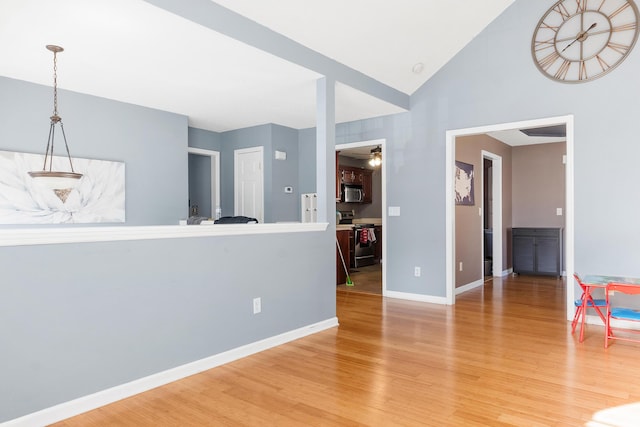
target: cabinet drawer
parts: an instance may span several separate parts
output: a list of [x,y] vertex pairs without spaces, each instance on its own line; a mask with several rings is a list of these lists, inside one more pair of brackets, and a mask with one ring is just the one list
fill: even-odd
[[557,237],[560,235],[562,228],[512,228],[512,236],[546,236]]
[[545,237],[558,237],[561,229],[555,228],[537,228],[539,229],[535,229],[536,236]]

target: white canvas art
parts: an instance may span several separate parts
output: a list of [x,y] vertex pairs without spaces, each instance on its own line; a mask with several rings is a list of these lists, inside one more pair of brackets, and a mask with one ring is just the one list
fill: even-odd
[[[71,223],[101,223],[105,222],[120,223],[125,221],[125,162],[118,162],[76,158],[72,158],[74,171],[83,174],[76,188],[72,189],[62,196],[50,189],[40,186],[27,172],[42,170],[45,155],[0,151],[0,224],[48,224]],[[69,161],[67,157],[53,156],[53,170],[69,171]]]

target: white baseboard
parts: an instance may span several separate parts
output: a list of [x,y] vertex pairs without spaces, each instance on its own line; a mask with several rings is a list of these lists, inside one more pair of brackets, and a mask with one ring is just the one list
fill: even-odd
[[[634,330],[640,330],[640,322],[611,319],[611,325],[615,328],[622,328]],[[585,319],[585,323],[600,326],[604,329],[604,325],[602,321],[598,315],[587,315]],[[578,324],[576,329],[579,330],[580,325]],[[603,312],[603,314],[607,314]]]
[[502,272],[501,277],[504,277],[509,275],[513,273],[513,269],[512,268],[508,268],[510,269],[504,270]]
[[213,368],[315,333],[337,326],[339,320],[335,317],[329,319],[249,344],[199,360],[145,377],[63,403],[8,421],[0,423],[0,427],[39,427],[57,422],[146,391]]
[[455,288],[455,294],[458,295],[460,294],[484,285],[484,281],[485,280],[481,279],[459,287]]
[[438,297],[420,294],[407,293],[403,292],[393,291],[388,291],[388,290],[383,293],[384,298],[385,297],[414,301],[432,303],[446,305],[448,304],[446,297]]

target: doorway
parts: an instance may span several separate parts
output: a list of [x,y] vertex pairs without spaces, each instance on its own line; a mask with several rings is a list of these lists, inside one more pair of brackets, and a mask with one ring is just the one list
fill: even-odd
[[234,215],[239,216],[244,216],[257,219],[259,223],[264,223],[264,187],[263,146],[234,150]]
[[[503,241],[502,194],[503,183],[502,166],[502,157],[491,152],[483,150],[481,153],[483,161],[490,167],[483,168],[483,195],[482,199],[484,205],[482,210],[483,234],[482,238],[483,246],[483,263],[482,268],[486,271],[484,261],[490,260],[489,274],[485,271],[482,276],[503,276],[503,247],[501,243]],[[492,242],[498,242],[495,246]]]
[[220,153],[217,151],[188,147],[189,165],[189,178],[188,182],[189,200],[189,206],[188,217],[195,216],[204,216],[210,218],[218,219],[221,215],[220,196]]
[[[387,295],[386,276],[387,242],[386,209],[386,166],[387,162],[386,139],[378,139],[335,145],[336,151],[339,155],[364,162],[368,161],[372,154],[372,150],[380,148],[382,160],[378,170],[380,179],[379,193],[374,189],[373,195],[374,199],[371,204],[354,204],[350,206],[346,204],[336,204],[336,212],[340,211],[339,207],[356,210],[356,217],[354,222],[358,222],[359,219],[368,222],[373,218],[380,218],[381,224],[381,235],[376,237],[381,243],[381,252],[380,263],[355,269],[352,279],[355,285],[346,290],[367,292],[367,288],[373,293]],[[363,286],[358,287],[357,277],[360,273]],[[358,211],[362,213],[361,218],[357,216]],[[357,161],[352,164],[357,165]],[[380,200],[375,200],[376,196]],[[374,213],[371,209],[376,209]],[[375,284],[379,280],[379,285]]]
[[[456,137],[484,134],[492,132],[519,129],[552,127],[558,125],[564,126],[566,133],[566,158],[564,179],[566,192],[565,201],[565,228],[564,249],[565,271],[567,276],[572,277],[574,266],[574,190],[573,173],[574,139],[573,116],[564,116],[507,123],[464,129],[451,130],[446,132],[446,167],[445,192],[447,201],[445,205],[446,211],[446,298],[448,304],[455,304],[455,216],[454,177]],[[573,314],[574,286],[567,286],[566,298],[566,316],[569,321]],[[501,247],[504,242],[504,237],[499,241],[494,235],[493,244],[494,248]]]

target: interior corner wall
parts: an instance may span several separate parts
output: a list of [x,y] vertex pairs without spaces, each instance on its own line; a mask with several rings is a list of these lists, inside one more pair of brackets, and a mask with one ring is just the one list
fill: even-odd
[[[265,156],[269,156],[269,160],[272,164],[271,207],[270,217],[272,222],[282,222],[301,221],[301,215],[300,191],[299,182],[299,155],[298,132],[297,130],[279,125],[272,124],[272,152],[265,154]],[[275,151],[286,152],[286,160],[275,160]],[[292,187],[292,193],[285,192],[285,187]]]
[[188,130],[188,147],[193,148],[198,148],[208,150],[216,151],[221,152],[221,138],[220,133],[212,131],[197,128],[189,127]]
[[[222,215],[227,216],[235,215],[234,209],[234,150],[262,146],[264,151],[263,163],[264,169],[264,221],[268,223],[294,221],[299,221],[300,217],[299,194],[299,156],[298,147],[299,143],[298,130],[274,124],[267,124],[224,132],[220,134],[221,168],[221,195]],[[287,160],[275,160],[275,150],[287,152]],[[284,193],[284,187],[293,187],[293,193]]]
[[[536,68],[531,55],[531,39],[538,21],[551,6],[551,2],[533,2],[529,0],[517,0],[411,96],[413,139],[401,153],[405,161],[402,172],[396,174],[387,187],[389,194],[404,192],[402,211],[431,212],[427,221],[405,221],[401,228],[408,229],[419,224],[429,238],[406,248],[430,264],[429,279],[418,292],[433,295],[446,295],[445,173],[446,131],[545,118],[572,115],[574,126],[573,164],[574,168],[574,258],[576,271],[608,272],[635,277],[640,276],[640,265],[637,261],[637,236],[640,232],[640,224],[634,216],[640,202],[627,196],[635,193],[637,168],[635,164],[640,155],[640,145],[631,142],[637,139],[636,123],[640,113],[640,86],[636,84],[640,69],[640,48],[637,44],[625,61],[605,76],[589,82],[578,84],[565,84],[548,79]],[[410,291],[410,268],[406,266],[399,273],[393,268],[387,269],[387,281]],[[630,209],[610,209],[619,204],[621,199],[631,203]]]
[[[125,162],[126,223],[117,225],[176,225],[179,219],[184,217],[187,204],[187,117],[175,114],[70,91],[58,89],[60,113],[64,121],[66,135],[72,157]],[[52,91],[50,87],[4,77],[0,77],[0,115],[2,122],[0,129],[0,150],[44,154],[48,133]],[[56,155],[63,155],[63,144],[56,144]],[[90,224],[102,226],[115,224]],[[1,226],[5,228],[18,226]]]
[[307,128],[298,131],[298,150],[299,154],[298,167],[300,194],[311,193],[316,192],[316,135],[315,128]]
[[[562,158],[566,153],[566,142],[521,146],[513,147],[513,227],[541,227],[564,228],[565,224],[565,217],[564,213],[566,204],[565,165]],[[557,215],[558,207],[562,210],[563,215]]]
[[461,205],[455,205],[455,265],[463,264],[463,271],[456,268],[455,281],[455,286],[460,287],[483,279],[483,247],[482,218],[479,214],[479,209],[483,207],[482,186],[482,179],[483,163],[482,150],[487,151],[502,157],[502,171],[503,175],[502,184],[502,232],[503,240],[501,244],[505,270],[511,266],[510,245],[510,232],[512,225],[512,147],[505,144],[487,135],[482,134],[455,138],[455,160],[474,165],[474,195],[475,205],[471,206]]
[[263,164],[264,168],[264,186],[265,190],[264,199],[264,222],[271,222],[271,192],[266,190],[271,188],[271,183],[272,165],[268,156],[272,153],[272,132],[270,124],[261,125],[224,132],[220,134],[221,138],[221,157],[220,161],[221,177],[221,203],[223,216],[231,216],[235,215],[234,195],[234,150],[263,146],[264,154]]
[[[211,162],[210,157],[189,153],[188,158],[189,194],[188,216],[197,216],[209,218],[213,218],[213,213],[211,209]],[[185,208],[185,218],[187,215]]]

